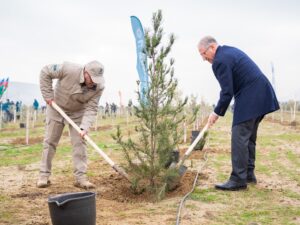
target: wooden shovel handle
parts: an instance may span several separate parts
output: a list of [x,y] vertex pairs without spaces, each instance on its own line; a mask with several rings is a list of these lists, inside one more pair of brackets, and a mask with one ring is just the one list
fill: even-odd
[[204,133],[208,130],[209,126],[209,123],[207,123],[203,129],[201,131],[193,142],[189,147],[188,150],[187,150],[182,158],[178,163],[179,166],[181,166],[191,153],[192,152],[194,148],[200,140],[204,135]]

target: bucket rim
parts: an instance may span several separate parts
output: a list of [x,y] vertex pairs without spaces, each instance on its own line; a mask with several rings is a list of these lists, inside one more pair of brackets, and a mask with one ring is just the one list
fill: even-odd
[[[48,197],[48,203],[55,203],[58,205],[56,206],[61,206],[67,203],[68,202],[75,200],[79,200],[92,196],[92,195],[96,196],[96,192],[68,192],[70,193],[60,194]],[[61,202],[60,203],[57,199],[55,200],[50,198],[58,198],[58,197],[70,194],[70,195],[75,194],[84,194],[82,193],[87,194],[88,194],[89,195],[74,198],[70,198],[65,200]]]

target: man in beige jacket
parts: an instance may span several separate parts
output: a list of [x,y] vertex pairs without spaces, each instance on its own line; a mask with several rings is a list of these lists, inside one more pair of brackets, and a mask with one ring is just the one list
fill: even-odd
[[[66,121],[55,109],[51,107],[52,101],[56,102],[64,111],[83,131],[79,134],[70,124],[69,126],[71,141],[73,148],[73,161],[75,180],[74,186],[82,188],[95,188],[94,184],[88,181],[86,174],[87,168],[87,158],[86,145],[83,138],[94,121],[97,113],[98,103],[104,89],[104,80],[103,75],[104,69],[102,64],[97,61],[93,61],[83,66],[72,63],[54,64],[45,66],[41,71],[40,78],[40,87],[43,97],[47,103],[46,120],[46,127],[41,166],[40,169],[40,175],[37,184],[38,187],[42,188],[50,185],[49,177],[51,174],[52,160],[55,154],[57,145],[60,139]],[[54,79],[57,79],[55,90],[53,90],[52,85]]]

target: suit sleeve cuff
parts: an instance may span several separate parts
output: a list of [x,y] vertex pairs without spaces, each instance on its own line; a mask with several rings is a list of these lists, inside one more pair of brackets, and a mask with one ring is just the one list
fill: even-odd
[[211,112],[216,116],[220,117],[220,115],[218,115],[215,111]]

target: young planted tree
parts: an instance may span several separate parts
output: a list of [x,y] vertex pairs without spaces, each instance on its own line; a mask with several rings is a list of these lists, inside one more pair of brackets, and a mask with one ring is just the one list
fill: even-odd
[[163,197],[164,192],[169,189],[170,185],[178,176],[177,170],[168,168],[168,165],[174,156],[174,150],[177,149],[182,137],[182,128],[181,124],[185,117],[184,113],[182,113],[187,102],[187,98],[180,101],[173,99],[177,90],[178,81],[174,77],[174,59],[169,57],[175,38],[173,34],[170,35],[166,45],[163,44],[162,12],[160,10],[153,14],[152,21],[152,29],[146,30],[145,35],[146,47],[145,51],[149,64],[148,68],[149,84],[149,88],[144,92],[145,98],[141,98],[141,93],[137,91],[138,97],[139,105],[135,107],[135,115],[139,121],[139,125],[135,126],[139,137],[134,139],[129,137],[127,141],[123,141],[120,127],[114,138],[121,146],[128,164],[126,168],[132,179],[132,187],[136,190],[149,189],[152,193],[156,193],[158,198]]

